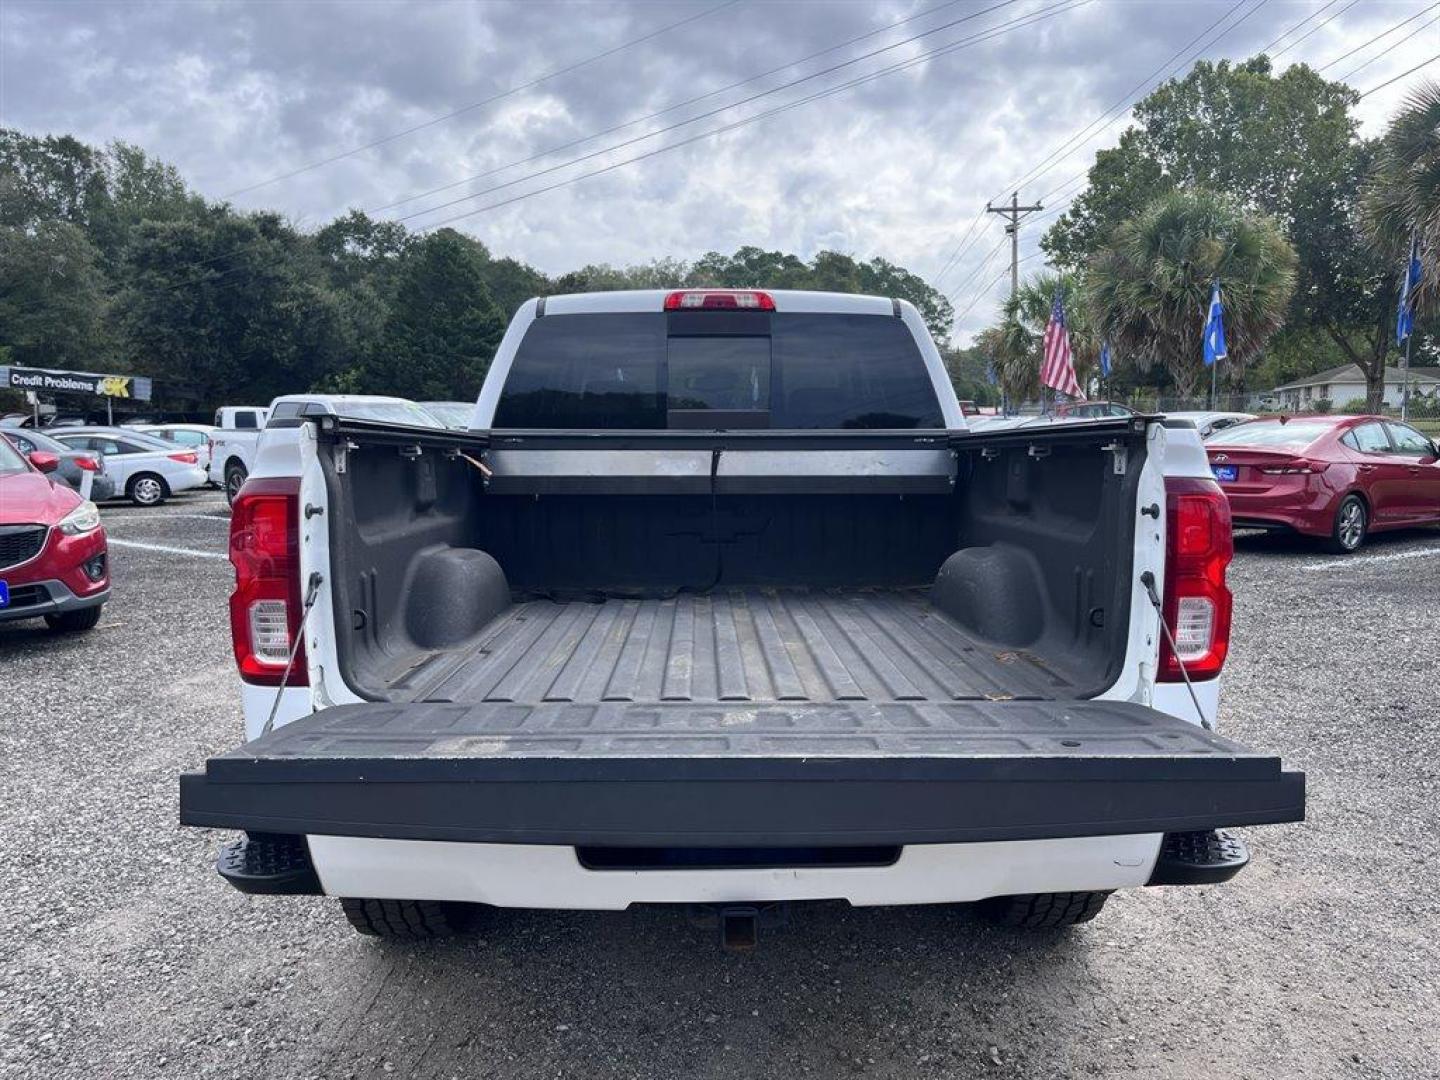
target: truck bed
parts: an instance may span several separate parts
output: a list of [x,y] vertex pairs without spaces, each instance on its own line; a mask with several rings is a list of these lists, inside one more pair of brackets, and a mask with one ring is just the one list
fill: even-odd
[[748,589],[650,599],[565,600],[537,599],[515,604],[484,629],[471,648],[433,654],[390,681],[391,698],[396,701],[545,703],[662,702],[927,702],[1074,698],[1073,684],[1030,652],[981,644],[929,602],[925,589],[775,590]]

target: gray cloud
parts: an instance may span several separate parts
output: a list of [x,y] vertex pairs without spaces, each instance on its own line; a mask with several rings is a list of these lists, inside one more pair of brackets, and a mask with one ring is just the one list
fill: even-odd
[[[934,277],[980,208],[1232,7],[1232,0],[1166,3],[1099,1],[748,126],[456,223],[494,248],[556,273],[592,261],[623,263],[753,244],[810,254],[827,247],[885,257]],[[0,123],[34,132],[68,132],[93,143],[124,138],[177,165],[201,193],[217,198],[424,122],[705,10],[718,2],[436,3],[33,3],[10,0],[0,8]],[[385,212],[400,215],[487,188],[760,91],[988,7],[996,0],[943,3],[743,0],[640,45],[399,139],[236,197],[237,206],[274,208],[313,226],[352,206],[373,207],[492,169],[783,64],[916,13],[922,17],[839,52],[574,150]],[[1422,0],[1345,5],[1272,0],[1203,52],[1209,58],[1248,56],[1312,13],[1301,33],[1342,12],[1284,55],[1281,62],[1325,63],[1426,6]],[[652,150],[1048,7],[1053,0],[1025,1],[700,123],[411,221],[418,227]],[[963,340],[994,312],[989,286],[1004,264],[978,269],[1000,238],[998,220],[981,221],[977,241],[940,281],[962,309],[977,301],[959,328]],[[1421,20],[1326,72],[1337,78],[1392,43],[1405,42],[1354,79],[1364,90],[1436,53],[1440,29]],[[1021,192],[1033,198],[1077,174],[1121,129],[1108,124]],[[1361,116],[1374,132],[1405,91],[1402,83],[1363,101]],[[1044,221],[1028,230],[1022,253],[1033,251]]]

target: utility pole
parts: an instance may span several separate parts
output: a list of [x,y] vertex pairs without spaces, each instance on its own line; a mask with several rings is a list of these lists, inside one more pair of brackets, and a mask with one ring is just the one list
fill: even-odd
[[[1011,204],[996,206],[987,201],[986,212],[1000,214],[1008,219],[1005,229],[1011,240],[1011,298],[1018,296],[1018,267],[1019,259],[1018,248],[1019,226],[1022,216],[1043,209],[1041,204],[1021,206],[1018,200],[1018,192],[1012,192]],[[1008,404],[1002,389],[1002,413],[1009,415]]]
[[1018,201],[1018,192],[1014,192],[1010,205],[995,206],[987,202],[986,212],[1004,215],[1009,219],[1004,229],[1011,239],[1011,258],[1012,300],[1018,293],[1018,247],[1019,225],[1023,215],[1044,209],[1041,204],[1021,206]]

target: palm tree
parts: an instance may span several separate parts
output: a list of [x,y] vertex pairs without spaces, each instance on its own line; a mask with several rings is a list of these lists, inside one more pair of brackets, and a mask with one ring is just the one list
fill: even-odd
[[1203,374],[1203,328],[1214,280],[1222,282],[1229,370],[1239,369],[1256,357],[1270,336],[1282,325],[1296,281],[1297,256],[1276,222],[1268,216],[1246,212],[1234,200],[1202,189],[1167,193],[1115,230],[1108,245],[1089,262],[1086,285],[1097,336],[1108,337],[1124,355],[1138,362],[1163,362],[1181,395],[1192,396]]
[[1004,309],[1006,323],[1016,323],[1033,343],[1031,357],[1038,382],[1038,371],[1043,358],[1043,336],[1051,316],[1055,294],[1059,291],[1064,309],[1069,338],[1078,380],[1083,386],[1098,364],[1101,340],[1091,316],[1083,278],[1077,274],[1042,271],[1022,284],[1017,295],[1008,300]]
[[[1365,217],[1379,252],[1396,260],[1397,271],[1414,235],[1431,257],[1426,262],[1432,264],[1440,248],[1440,84],[1428,79],[1412,90],[1386,131],[1364,198]],[[1440,311],[1440,275],[1432,270],[1422,278],[1416,301],[1425,311]]]
[[1050,318],[1056,289],[1061,292],[1078,379],[1082,386],[1098,361],[1099,339],[1093,331],[1085,301],[1085,292],[1079,275],[1047,272],[1033,276],[1022,284],[1017,295],[1008,299],[1003,306],[1001,323],[984,331],[975,339],[995,361],[1000,381],[1010,399],[1016,402],[1039,397],[1042,391],[1039,378],[1043,355],[1043,335]]

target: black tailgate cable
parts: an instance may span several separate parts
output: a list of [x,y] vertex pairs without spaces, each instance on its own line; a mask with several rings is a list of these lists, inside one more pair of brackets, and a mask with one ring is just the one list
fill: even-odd
[[1213,730],[1213,724],[1205,716],[1185,665],[1179,654],[1173,634],[1164,618],[1161,600],[1156,590],[1154,573],[1146,569],[1141,575],[1140,579],[1157,613],[1159,623],[1171,649],[1171,653],[1176,661],[1202,727],[1207,730]]
[[309,614],[318,596],[319,588],[324,579],[320,572],[312,572],[308,580],[306,595],[302,607],[301,617],[289,653],[285,667],[280,679],[268,717],[260,732],[261,737],[268,734],[272,731],[282,695],[291,672],[300,646],[304,639],[304,629]]

